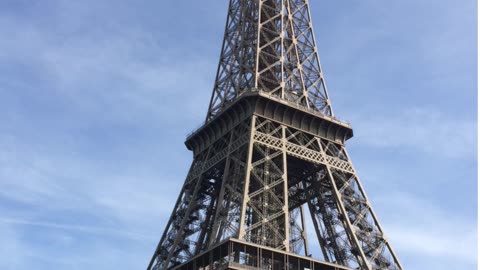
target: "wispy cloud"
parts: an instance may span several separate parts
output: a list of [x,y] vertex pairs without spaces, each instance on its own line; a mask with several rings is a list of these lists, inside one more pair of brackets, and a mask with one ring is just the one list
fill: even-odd
[[[154,170],[151,166],[156,166],[149,160],[140,160],[136,163],[129,163],[137,169],[133,170],[129,167],[114,170],[114,164],[100,160],[96,163],[94,158],[81,158],[66,152],[62,152],[57,148],[51,148],[49,152],[37,152],[32,149],[26,149],[24,144],[16,140],[10,140],[7,148],[0,143],[0,151],[8,155],[0,161],[0,175],[3,179],[0,183],[0,195],[4,198],[34,207],[39,211],[61,211],[65,210],[91,213],[97,215],[107,214],[107,216],[133,222],[141,220],[142,216],[166,214],[170,209],[175,197],[170,195],[158,196],[158,192],[166,188],[178,189],[181,183],[178,181],[162,182],[167,179],[181,178],[185,173],[171,175]],[[0,142],[4,138],[0,135]],[[144,207],[150,205],[156,207]],[[137,218],[133,218],[136,214]]]
[[0,251],[1,255],[0,264],[0,268],[8,270],[19,269],[21,264],[24,266],[23,261],[22,255],[25,251],[25,249],[22,245],[20,241],[20,237],[17,231],[12,227],[5,224],[0,223],[0,237],[3,241],[0,241]]
[[386,115],[381,115],[369,113],[365,114],[356,114],[352,120],[355,130],[355,136],[359,143],[371,145],[375,147],[392,148],[400,148],[404,147],[418,151],[422,151],[431,155],[440,155],[449,158],[461,158],[470,159],[476,156],[477,133],[475,132],[477,123],[474,119],[457,118],[453,115],[448,115],[432,108],[413,108],[406,109],[398,113],[392,112]]
[[130,230],[123,230],[119,228],[109,227],[90,226],[86,225],[70,224],[64,224],[57,222],[48,222],[36,221],[13,218],[8,218],[0,217],[0,223],[15,225],[40,227],[44,227],[53,230],[59,230],[76,231],[81,233],[94,234],[100,236],[105,237],[105,235],[113,235],[119,237],[126,237],[131,238],[137,241],[152,241],[159,236],[157,235],[149,235],[141,232],[137,232]]
[[[186,51],[179,47],[167,46],[160,37],[154,37],[152,33],[137,27],[126,27],[116,24],[98,27],[89,32],[79,28],[79,34],[64,33],[61,29],[49,29],[10,17],[0,18],[0,33],[10,38],[0,45],[0,58],[5,62],[14,62],[25,66],[36,74],[35,80],[20,83],[17,77],[6,77],[1,80],[0,88],[7,93],[9,87],[14,87],[36,93],[38,87],[45,93],[49,93],[53,101],[60,102],[71,107],[69,116],[93,119],[97,118],[103,122],[120,120],[131,123],[148,122],[155,125],[171,121],[171,115],[176,114],[175,119],[192,123],[200,122],[202,118],[198,112],[205,113],[210,94],[217,61],[204,56],[200,57],[193,51]],[[68,121],[64,119],[63,125],[85,125],[84,121]],[[152,56],[151,51],[163,52]],[[159,106],[158,100],[166,101]],[[61,119],[61,114],[55,117]]]
[[403,255],[404,259],[421,254],[423,256],[442,261],[446,264],[454,262],[466,262],[471,265],[475,264],[477,260],[477,226],[475,217],[467,216],[462,216],[455,211],[441,208],[432,204],[432,202],[424,198],[416,197],[409,193],[403,192],[394,192],[390,191],[388,194],[376,196],[372,199],[376,202],[374,206],[378,211],[381,218],[386,221],[381,224],[384,225],[387,235],[399,253]]
[[[37,269],[133,269],[145,266],[169,216],[191,161],[191,155],[183,146],[184,135],[203,120],[211,92],[224,23],[227,2],[201,1],[170,3],[154,1],[142,3],[85,0],[81,1],[48,1],[26,5],[20,0],[0,4],[0,51],[0,104],[2,108],[0,136],[0,269],[30,269],[34,264]],[[413,42],[400,43],[394,38],[401,31],[401,41],[416,40],[410,33],[413,25],[424,21],[423,14],[415,14],[422,19],[397,20],[393,10],[407,6],[416,12],[415,7],[433,4],[439,8],[446,6],[433,1],[411,2],[375,9],[374,14],[381,16],[381,27],[369,27],[371,13],[364,11],[380,5],[375,1],[356,3],[352,13],[351,3],[343,7],[341,20],[335,13],[322,12],[323,5],[340,8],[342,2],[315,4],[317,31],[330,31],[320,38],[322,55],[338,61],[338,70],[354,66],[353,76],[337,71],[343,78],[327,77],[337,82],[346,82],[348,91],[331,89],[333,95],[344,93],[334,104],[352,104],[367,98],[362,91],[375,88],[367,82],[359,83],[361,77],[378,72],[376,65],[380,58],[387,57],[389,76],[397,78],[399,73],[415,71],[409,60],[421,55],[439,80],[445,74],[455,77],[446,57],[468,59],[461,49],[443,51],[452,44],[442,43],[447,39],[463,43],[461,48],[470,48],[450,21],[444,21],[442,36],[422,25],[422,33],[441,45],[430,51],[431,39],[422,38],[419,51]],[[405,187],[406,192],[384,197],[372,196],[381,221],[400,256],[414,270],[415,260],[429,260],[423,269],[433,269],[433,263],[471,265],[475,260],[472,250],[475,223],[468,217],[455,215],[456,209],[447,205],[429,207],[435,199],[430,196],[420,199]],[[357,143],[383,151],[411,148],[420,156],[435,157],[443,162],[456,164],[475,157],[475,119],[443,111],[441,105],[422,108],[416,103],[409,103],[404,110],[388,110],[350,113]],[[412,75],[411,83],[431,93],[424,83],[432,78]],[[456,172],[444,171],[441,180],[447,184]],[[371,61],[372,44],[387,49],[374,52],[378,57]],[[217,32],[214,39],[205,30],[211,26]],[[333,19],[327,28],[321,23],[325,17]],[[455,60],[455,71],[467,66]],[[351,24],[343,29],[332,27],[340,23]],[[406,177],[406,173],[399,169],[397,178]],[[449,197],[458,204],[465,198]],[[331,74],[336,71],[328,65],[325,72]],[[382,78],[391,86],[391,77]],[[408,167],[410,160],[397,165]],[[363,23],[353,32],[351,26]],[[397,106],[396,100],[384,106]],[[445,93],[452,90],[438,86]],[[442,94],[441,99],[454,102]],[[436,187],[436,192],[443,192],[444,188]],[[435,179],[424,185],[434,185]],[[310,228],[309,235],[316,237]],[[462,184],[471,185],[465,179]]]
[[[0,161],[0,228],[9,228],[3,230],[9,237],[3,237],[0,250],[10,248],[8,254],[14,251],[24,257],[15,259],[13,255],[7,260],[0,260],[7,265],[1,269],[23,269],[27,266],[22,263],[27,258],[54,267],[95,268],[107,263],[103,260],[123,257],[130,261],[125,263],[133,268],[144,267],[162,231],[167,217],[171,211],[188,164],[181,165],[177,173],[175,162],[179,162],[177,157],[171,156],[170,160],[173,173],[156,169],[157,165],[148,157],[128,162],[130,166],[118,165],[124,162],[109,155],[112,161],[104,160],[98,156],[82,157],[71,153],[71,146],[59,145],[39,150],[27,146],[35,144],[0,137],[0,152],[6,154]],[[37,241],[42,245],[53,242],[58,243],[46,249],[39,248]],[[66,257],[59,256],[57,249],[61,249]],[[73,243],[62,243],[71,238]],[[165,192],[173,189],[176,192]],[[130,250],[135,247],[139,250]]]

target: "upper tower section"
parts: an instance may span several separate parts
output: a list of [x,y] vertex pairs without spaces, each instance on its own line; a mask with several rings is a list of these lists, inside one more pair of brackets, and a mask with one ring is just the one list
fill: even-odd
[[242,95],[249,92],[259,92],[301,108],[316,112],[329,117],[333,117],[333,113],[330,103],[318,56],[311,20],[308,0],[230,0],[223,45],[215,83],[206,119],[207,123],[222,112]]

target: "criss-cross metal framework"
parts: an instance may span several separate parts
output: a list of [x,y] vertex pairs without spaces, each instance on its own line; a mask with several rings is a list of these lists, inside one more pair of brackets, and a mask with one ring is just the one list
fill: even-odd
[[[345,148],[345,142],[354,135],[350,126],[334,118],[318,57],[307,0],[230,0],[224,41],[214,88],[205,124],[187,137],[186,146],[193,151],[194,160],[148,269],[155,270],[177,268],[207,251],[231,239],[293,254],[311,256],[314,247],[308,244],[317,241],[319,253],[317,257],[326,262],[353,269],[382,269],[401,270],[401,266],[375,215]],[[255,259],[251,256],[243,260],[240,253],[226,257],[249,266]],[[269,260],[261,260],[262,269],[277,269]],[[307,224],[312,225],[316,239],[307,238]],[[212,269],[221,269],[211,264]]]
[[331,116],[333,115],[321,69],[311,22],[308,1],[304,0],[255,0],[231,0],[230,3],[223,46],[215,84],[207,116],[207,121],[217,115],[246,90],[255,88],[265,90],[270,94]]

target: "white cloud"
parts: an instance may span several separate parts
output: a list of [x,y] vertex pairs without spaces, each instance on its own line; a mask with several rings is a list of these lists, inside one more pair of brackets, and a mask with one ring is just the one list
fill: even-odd
[[[131,269],[145,266],[171,212],[190,162],[180,138],[175,138],[177,150],[165,156],[172,144],[165,136],[166,128],[174,134],[189,127],[185,124],[203,120],[212,85],[212,74],[216,64],[205,58],[189,57],[176,48],[166,50],[158,40],[152,40],[151,34],[137,29],[102,33],[96,36],[88,31],[62,37],[53,31],[27,22],[6,17],[0,19],[0,34],[10,38],[0,45],[0,60],[22,63],[41,74],[48,83],[40,97],[58,97],[53,101],[66,108],[60,114],[45,116],[18,106],[2,117],[8,129],[0,135],[0,199],[9,203],[0,207],[0,228],[6,227],[7,237],[0,237],[5,245],[0,245],[0,251],[8,250],[23,255],[22,259],[12,256],[0,263],[2,269],[26,269],[18,262],[27,258],[46,265],[72,269],[119,268]],[[36,87],[35,81],[18,82],[16,78],[1,78],[0,83],[0,94],[19,96]],[[42,235],[41,243],[77,241],[76,252],[70,243],[64,258],[47,248],[38,250],[29,235]],[[102,131],[97,128],[112,126],[129,142],[111,142],[107,145],[97,140]],[[133,131],[145,137],[136,139],[129,136],[131,126],[139,129]],[[89,240],[78,242],[78,234]],[[152,51],[162,51],[157,55],[151,55]]]
[[[153,37],[151,32],[122,25],[115,31],[106,31],[97,23],[98,29],[76,27],[72,33],[65,35],[24,20],[15,20],[11,17],[1,17],[0,22],[0,35],[6,37],[0,44],[0,61],[20,62],[40,73],[50,86],[38,96],[60,95],[69,108],[52,119],[57,121],[50,126],[38,125],[41,129],[32,128],[40,117],[19,107],[14,111],[7,111],[4,125],[10,128],[0,136],[0,198],[14,205],[1,206],[0,223],[0,269],[26,269],[24,254],[41,261],[71,269],[108,269],[116,265],[128,269],[144,267],[155,244],[135,251],[132,246],[156,242],[160,236],[185,176],[190,159],[177,152],[181,144],[170,146],[170,138],[164,138],[165,130],[190,128],[203,119],[211,90],[218,56],[199,58],[194,50],[189,54],[167,42],[165,36]],[[381,218],[387,233],[402,256],[431,257],[431,261],[449,261],[474,262],[475,225],[468,219],[455,216],[450,212],[432,207],[424,208],[428,203],[400,194],[397,199],[383,198],[374,207],[380,204],[385,219]],[[427,153],[449,157],[473,157],[476,134],[472,133],[476,123],[444,114],[431,109],[411,109],[397,115],[369,115],[351,119],[360,142],[379,147],[411,147]],[[155,139],[136,144],[118,142],[111,146],[104,146],[100,139],[86,134],[110,123],[139,123],[138,129],[155,129]],[[85,249],[76,252],[66,249],[64,258],[47,248],[35,249],[24,231],[35,232],[39,227],[53,232],[44,236],[43,242],[63,241],[71,248],[74,234],[93,235],[95,239],[76,242]],[[63,28],[72,27],[66,20],[74,20],[74,26],[83,25],[95,16],[85,15],[96,8],[78,2],[62,1],[57,24]],[[37,86],[26,81],[4,77],[0,79],[0,97],[3,91],[17,92]],[[369,42],[389,31],[378,30],[358,32],[372,35],[363,40]],[[107,157],[99,158],[95,150],[108,152]],[[40,139],[43,135],[55,143],[46,144]],[[314,237],[314,230],[309,227],[309,236]],[[130,256],[136,252],[142,252],[142,256]],[[108,3],[103,3],[105,9],[110,12]],[[127,238],[132,242],[118,244]],[[84,14],[71,17],[80,10]],[[129,155],[135,156],[126,162]],[[74,219],[68,222],[64,218]]]
[[[62,144],[45,152],[38,152],[15,139],[2,143],[4,137],[0,136],[0,153],[7,153],[0,160],[0,199],[7,204],[0,206],[0,229],[5,227],[0,234],[1,241],[0,250],[9,249],[4,254],[22,254],[22,257],[10,256],[8,260],[0,260],[0,269],[27,269],[22,263],[26,258],[49,265],[71,267],[75,269],[96,268],[107,263],[105,259],[128,258],[124,265],[119,262],[112,263],[110,267],[130,265],[130,268],[144,267],[162,232],[166,219],[170,214],[181,184],[184,172],[177,175],[165,174],[151,168],[152,164],[145,164],[146,160],[139,159],[128,167],[112,169],[113,164],[98,162],[95,157],[71,156],[68,148],[62,149]],[[67,247],[61,251],[67,253],[63,257],[52,251],[53,246],[45,249],[39,249],[35,241],[39,241],[44,245],[56,242],[68,242],[70,237],[74,243],[64,243]],[[172,156],[170,162],[175,163],[176,159]],[[7,152],[7,148],[13,149]]]
[[451,158],[473,158],[476,154],[476,121],[465,119],[457,119],[453,116],[445,114],[434,109],[422,108],[411,108],[403,111],[397,114],[381,115],[364,114],[356,115],[352,121],[354,124],[355,136],[360,144],[371,145],[376,147],[391,148],[399,148],[403,147],[412,148],[429,154],[438,155]]
[[[123,230],[118,228],[112,227],[88,226],[84,225],[70,224],[65,224],[57,222],[31,221],[33,220],[13,218],[6,218],[0,217],[0,223],[8,225],[22,226],[41,227],[47,228],[53,230],[58,230],[75,231],[88,234],[93,234],[104,237],[107,235],[113,235],[119,237],[123,237],[130,238],[136,241],[151,241],[158,235],[151,235],[136,231],[128,230]],[[62,239],[68,242],[67,237]]]
[[399,250],[406,257],[420,254],[441,260],[447,260],[472,264],[477,262],[477,255],[476,242],[477,236],[476,229],[471,225],[473,227],[466,231],[462,229],[454,228],[451,224],[439,226],[437,222],[446,222],[443,220],[433,220],[429,227],[417,228],[414,223],[409,226],[389,226],[389,236],[395,244],[395,248]]
[[431,260],[443,262],[447,265],[453,263],[459,263],[467,265],[475,264],[477,261],[477,234],[476,217],[470,217],[460,216],[453,210],[440,208],[432,204],[428,199],[416,197],[409,193],[395,192],[392,191],[387,194],[374,197],[374,207],[379,214],[387,236],[400,257],[400,261],[410,263],[414,265],[412,258],[420,256],[427,257]]
[[[163,174],[150,167],[155,164],[145,164],[146,160],[139,160],[130,167],[114,170],[110,168],[113,164],[95,163],[95,157],[76,157],[67,152],[52,148],[50,152],[37,152],[26,147],[24,142],[9,139],[8,144],[3,143],[3,137],[0,135],[0,152],[6,154],[4,158],[0,159],[0,195],[16,202],[33,206],[41,205],[41,211],[73,210],[95,214],[106,214],[126,222],[138,222],[142,216],[146,218],[150,215],[158,216],[170,211],[176,194],[168,194],[158,197],[158,192],[170,189],[180,189],[181,179],[187,172],[182,172],[177,175]],[[175,162],[172,156],[171,162]]]
[[16,230],[11,226],[7,224],[0,223],[0,239],[3,239],[0,242],[0,252],[1,256],[0,263],[0,269],[11,270],[20,269],[24,262],[23,253],[25,249],[19,239],[19,236]]
[[[42,79],[49,82],[47,89],[43,89],[44,94],[58,96],[84,117],[99,118],[105,121],[116,121],[120,120],[132,122],[147,121],[156,123],[170,121],[174,113],[177,119],[200,123],[205,113],[213,85],[213,79],[217,61],[206,56],[199,57],[194,51],[185,51],[178,47],[167,47],[160,37],[155,37],[149,32],[136,28],[131,28],[119,25],[115,32],[107,27],[99,27],[91,31],[86,31],[79,26],[77,35],[57,33],[58,29],[47,29],[18,20],[7,17],[0,19],[0,34],[10,38],[0,45],[0,59],[24,64],[37,72],[41,72]],[[2,78],[0,88],[6,91],[13,86],[20,88],[36,88],[27,81],[19,83],[16,79]],[[76,125],[81,125],[83,121],[77,121]],[[158,100],[165,101],[160,106]],[[149,54],[154,51],[162,54]]]

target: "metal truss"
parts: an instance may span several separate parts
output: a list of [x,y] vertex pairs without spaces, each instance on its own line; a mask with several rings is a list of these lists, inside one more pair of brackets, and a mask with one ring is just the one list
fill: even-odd
[[221,55],[214,87],[207,116],[207,122],[220,113],[241,94],[249,89],[260,89],[277,97],[317,111],[328,116],[333,116],[333,112],[329,102],[327,90],[320,65],[310,15],[309,4],[307,0],[230,0],[230,3]]
[[310,255],[306,233],[304,206],[307,206],[325,261],[357,269],[402,269],[372,209],[343,145],[258,116],[254,116],[249,120],[243,121],[196,156],[169,222],[152,261],[151,269],[165,269],[182,263],[197,254],[230,237],[273,248],[299,254]]
[[239,230],[234,221],[240,219],[239,207],[243,198],[241,187],[244,181],[246,149],[245,145],[248,141],[249,122],[243,122],[234,129],[226,134],[195,157],[186,180],[164,232],[148,269],[165,269],[171,266],[180,264],[202,250],[213,242],[217,242],[235,234]]
[[[193,162],[165,230],[147,270],[163,270],[188,265],[187,261],[200,262],[199,256],[232,239],[281,253],[312,256],[311,242],[317,240],[320,247],[322,260],[342,268],[369,270],[402,270],[401,266],[378,221],[345,149],[345,143],[353,134],[350,126],[334,118],[318,57],[311,21],[308,0],[230,0],[224,41],[215,84],[205,124],[187,138],[186,145],[194,154]],[[243,259],[235,255],[230,259],[252,266],[259,259],[246,254]],[[307,220],[312,224],[316,239],[307,237]]]
[[304,254],[306,257],[311,255],[309,251],[307,232],[306,227],[304,207],[300,205],[300,207],[289,210],[290,220],[290,252],[297,254]]

